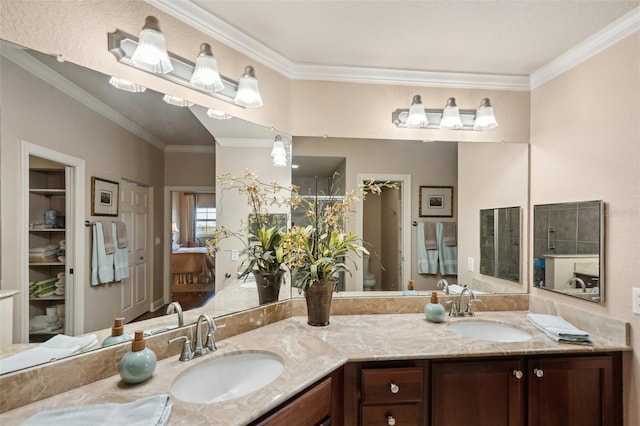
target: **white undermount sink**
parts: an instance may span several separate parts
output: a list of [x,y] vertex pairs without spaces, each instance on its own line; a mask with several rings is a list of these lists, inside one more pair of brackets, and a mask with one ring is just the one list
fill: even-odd
[[459,335],[475,339],[496,342],[519,342],[531,340],[532,335],[526,331],[508,324],[489,321],[477,320],[472,320],[453,322],[447,326],[447,330]]
[[262,353],[237,353],[226,356],[217,357],[200,363],[186,370],[178,376],[171,386],[170,391],[173,396],[180,400],[187,402],[205,404],[225,401],[243,396],[259,389],[274,381],[283,372],[284,364],[280,357],[274,354]]

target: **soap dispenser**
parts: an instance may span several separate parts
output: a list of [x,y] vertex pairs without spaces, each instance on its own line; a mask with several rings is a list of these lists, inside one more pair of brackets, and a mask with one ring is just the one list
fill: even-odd
[[105,338],[101,344],[102,347],[108,346],[132,340],[134,338],[130,335],[124,333],[124,325],[123,327],[124,318],[114,318],[114,323],[112,329],[112,333],[110,337]]
[[119,371],[122,381],[129,384],[135,384],[143,382],[151,377],[155,369],[157,360],[155,353],[150,349],[145,347],[144,335],[142,330],[136,330],[132,344],[131,351],[125,354],[119,364]]
[[440,304],[438,300],[437,291],[433,291],[431,297],[430,303],[426,304],[424,310],[425,317],[428,321],[436,323],[441,323],[444,319],[446,314],[445,309],[442,304]]
[[407,286],[407,288],[408,289],[404,290],[403,295],[407,295],[412,296],[418,295],[417,291],[414,290],[414,286],[413,285],[414,281],[413,280],[409,280]]

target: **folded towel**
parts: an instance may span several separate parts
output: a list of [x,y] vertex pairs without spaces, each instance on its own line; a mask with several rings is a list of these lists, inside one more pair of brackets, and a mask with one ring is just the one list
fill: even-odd
[[114,254],[106,254],[104,246],[104,236],[105,231],[111,231],[111,226],[105,230],[100,221],[98,221],[93,225],[92,252],[91,262],[92,266],[91,273],[91,285],[94,286],[100,284],[108,283],[114,281]]
[[51,317],[44,315],[39,315],[34,317],[29,320],[29,327],[30,331],[41,330],[46,328],[55,327],[59,327],[61,323],[59,318],[55,317]]
[[425,223],[419,222],[417,228],[417,269],[419,274],[436,274],[438,266],[438,250],[429,250],[426,248],[425,227]]
[[18,370],[49,362],[53,360],[64,358],[87,349],[97,344],[98,340],[95,334],[79,337],[74,337],[58,334],[47,341],[35,347],[15,354],[0,360],[0,374],[3,374]]
[[127,234],[126,225],[123,221],[114,222],[116,223],[117,242],[118,248],[127,248],[128,246],[128,241]]
[[444,242],[444,228],[443,223],[436,223],[436,238],[438,245],[438,262],[441,275],[457,275],[457,265],[458,261],[457,252],[457,246],[447,246]]
[[[128,248],[122,248],[118,245],[115,250],[113,255],[114,267],[114,281],[120,281],[125,278],[129,278],[129,257]],[[117,222],[112,222],[112,231],[115,236],[118,232]]]
[[457,222],[443,222],[443,239],[445,246],[457,246]]
[[560,316],[540,314],[528,313],[527,316],[528,320],[537,328],[543,332],[554,341],[561,343],[568,343],[586,345],[593,345],[588,332],[579,329]]
[[23,426],[31,426],[38,425],[49,426],[53,424],[62,424],[66,426],[85,425],[126,425],[130,426],[167,425],[172,409],[172,404],[168,394],[162,394],[148,397],[124,404],[111,403],[80,407],[76,407],[42,412],[36,414],[23,423]]
[[110,233],[111,227],[107,225],[104,221],[98,221],[102,225],[103,233],[104,245],[104,249],[106,254],[110,254],[114,253],[115,249],[114,241],[112,231]]
[[424,226],[425,226],[425,245],[427,250],[437,250],[436,227],[436,223],[432,222],[426,222]]

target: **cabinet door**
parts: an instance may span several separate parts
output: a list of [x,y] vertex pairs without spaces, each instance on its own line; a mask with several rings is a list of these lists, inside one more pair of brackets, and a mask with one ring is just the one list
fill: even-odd
[[278,426],[301,425],[324,425],[331,415],[332,391],[332,379],[330,377],[312,388],[263,421],[258,423],[258,425]]
[[431,426],[514,426],[524,424],[524,376],[523,363],[519,360],[484,360],[480,361],[432,363],[431,396]]
[[595,426],[621,424],[621,408],[616,407],[616,402],[621,400],[620,395],[614,395],[619,386],[615,384],[614,363],[614,356],[591,356],[582,358],[578,357],[539,359],[529,361],[529,425],[543,425],[547,426],[566,425]]

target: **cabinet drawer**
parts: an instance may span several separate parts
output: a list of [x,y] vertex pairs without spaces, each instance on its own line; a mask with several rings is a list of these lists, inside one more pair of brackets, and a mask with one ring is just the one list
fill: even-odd
[[423,388],[423,369],[419,367],[407,367],[403,368],[375,369],[362,370],[362,404],[388,403],[411,402],[418,402],[422,400]]
[[414,426],[420,424],[419,408],[420,404],[415,403],[411,404],[384,405],[376,406],[366,406],[362,407],[362,426],[385,426],[391,424],[398,426]]
[[303,394],[271,416],[258,424],[272,426],[286,426],[295,424],[306,425],[314,425],[325,424],[324,421],[331,415],[332,385],[331,378],[328,378]]

